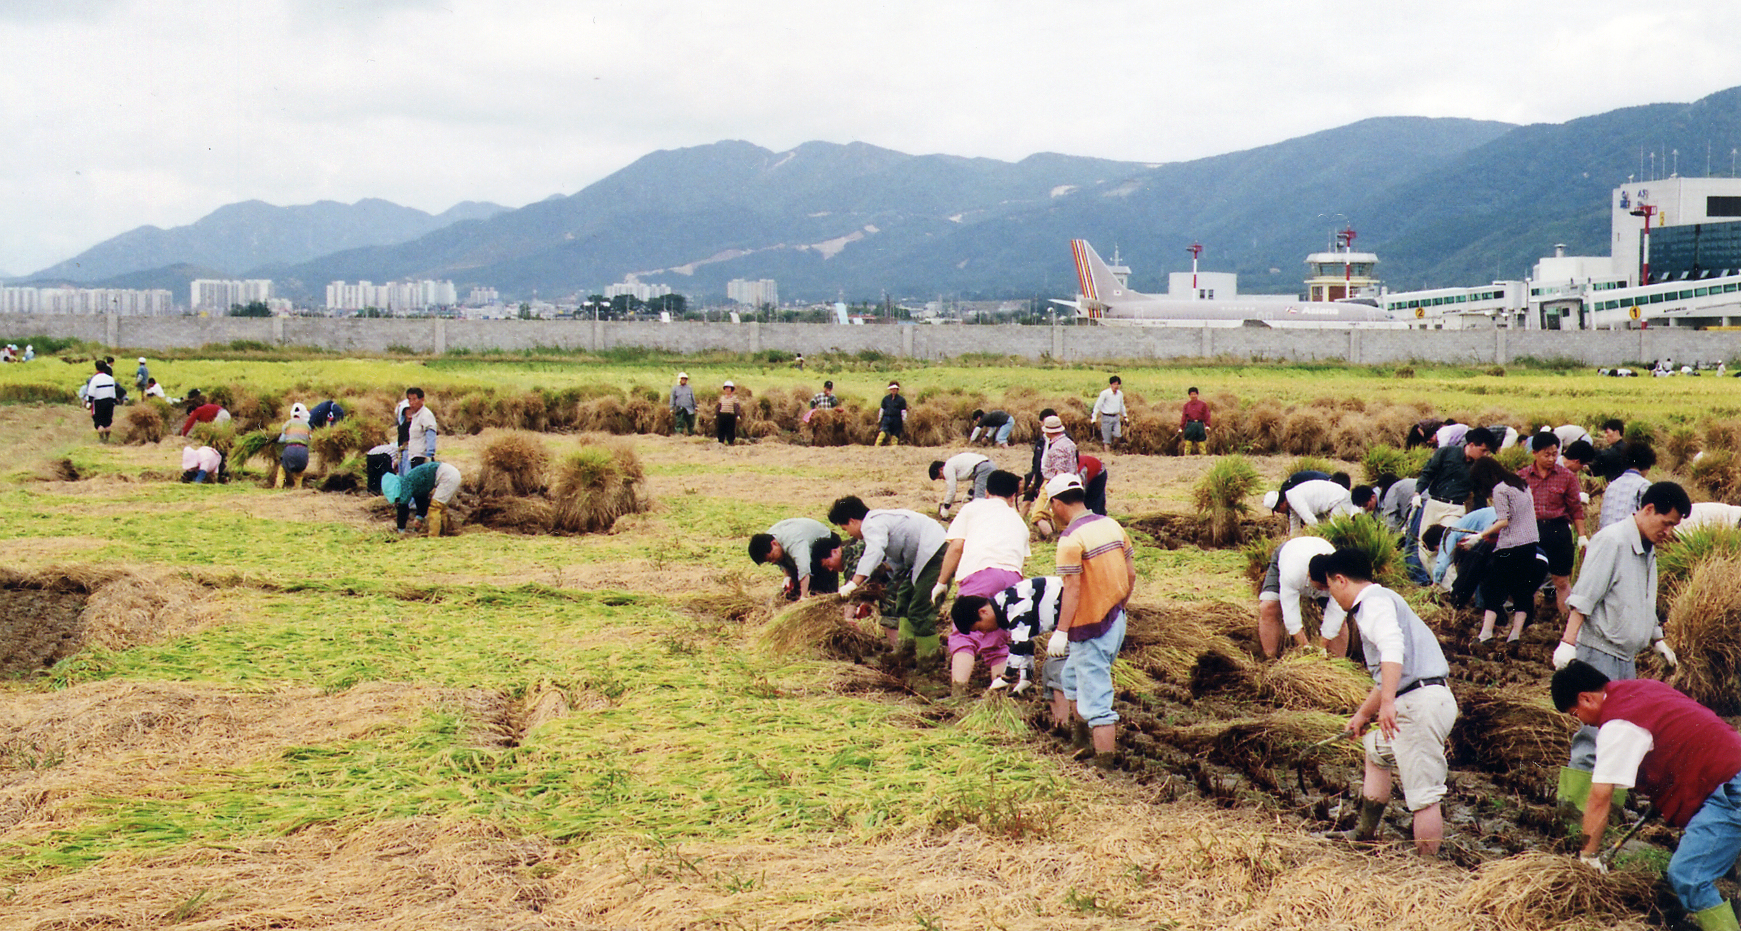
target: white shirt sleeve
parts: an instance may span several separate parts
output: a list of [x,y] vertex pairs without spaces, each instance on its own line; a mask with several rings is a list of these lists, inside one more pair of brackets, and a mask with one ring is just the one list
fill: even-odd
[[1379,661],[1400,664],[1404,664],[1404,637],[1393,604],[1382,598],[1376,598],[1371,601],[1361,600],[1359,620],[1363,636],[1371,640],[1378,649]]
[[1591,782],[1630,788],[1635,786],[1637,773],[1643,759],[1654,747],[1654,740],[1650,732],[1631,722],[1623,720],[1612,720],[1602,725],[1597,731],[1596,756]]
[[1346,619],[1346,613],[1332,597],[1325,604],[1321,625],[1320,636],[1326,640],[1333,639],[1341,633]]

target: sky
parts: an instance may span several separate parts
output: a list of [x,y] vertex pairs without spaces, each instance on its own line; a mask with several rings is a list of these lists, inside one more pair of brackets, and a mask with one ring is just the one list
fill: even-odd
[[253,199],[284,205],[376,197],[435,213],[466,200],[515,206],[579,190],[650,152],[740,138],[779,152],[808,141],[864,142],[913,154],[937,153],[1011,160],[1042,151],[1146,162],[1186,160],[1264,145],[1377,116],[1463,117],[1520,123],[1559,122],[1633,105],[1691,101],[1741,83],[1732,37],[1741,31],[1741,4],[1731,0],[1533,2],[1529,0],[1304,4],[1293,0],[1222,0],[1208,3],[1003,0],[880,0],[876,2],[521,0],[0,0],[0,273],[27,275],[140,225],[184,226],[226,204]]

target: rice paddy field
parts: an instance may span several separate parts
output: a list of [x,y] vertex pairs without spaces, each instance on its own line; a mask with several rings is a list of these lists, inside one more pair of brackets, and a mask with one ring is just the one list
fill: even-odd
[[[1446,856],[1425,862],[1409,854],[1400,802],[1377,849],[1354,849],[1324,836],[1351,823],[1359,757],[1350,743],[1318,748],[1365,689],[1359,669],[1306,653],[1269,666],[1256,661],[1248,550],[1199,547],[1194,487],[1214,458],[1107,453],[1110,509],[1139,539],[1132,631],[1119,672],[1123,763],[1110,773],[1075,764],[1035,703],[960,701],[877,658],[767,635],[780,613],[778,572],[748,561],[745,540],[785,516],[823,516],[834,497],[857,493],[874,507],[935,508],[924,466],[961,448],[965,413],[1001,405],[1027,423],[1040,406],[1068,403],[1079,423],[1110,370],[1000,364],[900,368],[878,359],[813,360],[811,371],[751,360],[288,358],[154,359],[169,393],[220,389],[243,431],[278,428],[292,401],[345,400],[375,442],[401,389],[419,384],[444,427],[440,454],[473,480],[496,440],[531,434],[556,463],[587,447],[626,449],[638,463],[640,506],[602,534],[505,533],[472,520],[442,538],[394,534],[390,507],[365,493],[265,488],[261,458],[221,485],[181,484],[179,422],[101,446],[72,396],[89,363],[50,358],[0,369],[0,719],[0,928],[684,929],[1647,928],[1674,910],[1659,876],[1672,836],[1647,828],[1611,878],[1579,871],[1553,821],[1551,780],[1570,734],[1542,686],[1557,626],[1531,626],[1526,657],[1507,662],[1468,654],[1469,617],[1422,602],[1449,647],[1461,705]],[[1720,378],[1606,379],[1584,371],[1387,370],[1205,364],[1120,371],[1139,417],[1164,425],[1192,384],[1227,418],[1222,451],[1244,451],[1269,489],[1305,454],[1360,472],[1363,453],[1427,413],[1526,426],[1626,416],[1691,456],[1734,457],[1741,384]],[[865,447],[857,413],[833,444],[794,413],[829,377],[852,407],[870,408],[897,377],[931,446]],[[729,377],[758,399],[738,446],[670,435],[662,398],[682,366],[705,401]],[[1728,465],[1692,489],[1697,501],[1741,489]],[[989,450],[1001,468],[1025,472],[1027,449]],[[1030,573],[1050,570],[1053,548],[1036,543]],[[1246,533],[1278,532],[1251,513]],[[1733,591],[1704,573],[1700,590]]]

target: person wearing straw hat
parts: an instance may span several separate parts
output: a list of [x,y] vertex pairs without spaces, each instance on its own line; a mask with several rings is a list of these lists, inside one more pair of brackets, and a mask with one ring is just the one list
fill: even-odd
[[[1048,488],[1053,480],[1064,475],[1079,476],[1080,465],[1077,447],[1068,435],[1061,418],[1054,413],[1042,420],[1042,434],[1046,443],[1040,459],[1040,478],[1043,488]],[[1048,502],[1042,502],[1039,515],[1034,519],[1034,526],[1042,539],[1049,539],[1056,527],[1049,514]]]
[[1088,511],[1081,478],[1072,472],[1056,476],[1047,483],[1048,506],[1057,525],[1063,528],[1056,550],[1056,565],[1063,584],[1057,627],[1048,641],[1047,654],[1066,656],[1060,685],[1067,701],[1074,701],[1077,714],[1076,739],[1079,760],[1092,759],[1097,767],[1111,769],[1116,761],[1116,725],[1120,717],[1113,708],[1112,665],[1123,642],[1126,629],[1125,607],[1135,587],[1134,549],[1127,533],[1115,520]]
[[1363,842],[1373,840],[1393,792],[1392,770],[1400,777],[1407,806],[1413,814],[1413,835],[1417,852],[1425,857],[1437,854],[1443,835],[1442,798],[1447,794],[1446,742],[1459,710],[1448,684],[1449,667],[1437,638],[1400,595],[1372,581],[1372,561],[1359,550],[1344,548],[1312,557],[1307,567],[1312,585],[1327,591],[1338,608],[1357,623],[1366,663],[1374,683],[1365,701],[1347,721],[1343,733],[1362,739],[1365,755],[1360,819],[1350,839]]
[[1741,734],[1711,710],[1663,682],[1649,679],[1613,680],[1588,663],[1574,661],[1554,673],[1549,687],[1555,707],[1598,734],[1593,780],[1583,812],[1580,860],[1599,872],[1607,873],[1601,852],[1614,801],[1622,790],[1634,789],[1648,796],[1667,824],[1684,832],[1662,876],[1702,931],[1737,931],[1741,929],[1731,903],[1725,901],[1714,883],[1728,874],[1741,854]]
[[669,407],[673,415],[673,433],[677,435],[692,435],[697,411],[696,401],[693,389],[689,384],[689,374],[685,371],[680,371],[677,375],[679,383],[670,390]]
[[737,421],[742,410],[742,402],[736,395],[735,382],[728,380],[723,383],[722,392],[717,402],[716,411],[716,441],[726,445],[735,445]]
[[880,404],[879,432],[875,445],[898,445],[904,433],[904,426],[908,413],[908,405],[906,399],[900,395],[900,386],[898,381],[891,381],[887,387],[887,393]]

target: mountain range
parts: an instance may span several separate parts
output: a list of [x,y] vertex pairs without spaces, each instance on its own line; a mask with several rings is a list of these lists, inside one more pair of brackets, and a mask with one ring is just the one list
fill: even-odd
[[1183,162],[1144,164],[1046,153],[1013,162],[942,155],[914,156],[866,144],[807,143],[781,153],[738,140],[652,153],[578,192],[513,209],[470,202],[434,216],[379,200],[279,208],[257,202],[230,205],[185,228],[132,230],[29,278],[126,287],[184,287],[190,277],[271,277],[282,295],[315,297],[330,280],[452,279],[461,289],[490,285],[509,298],[597,291],[631,273],[701,300],[718,300],[730,278],[774,278],[784,299],[1069,296],[1076,286],[1067,240],[1080,237],[1133,266],[1132,288],[1164,292],[1167,272],[1190,268],[1189,244],[1203,243],[1203,269],[1238,272],[1245,293],[1300,291],[1306,253],[1326,249],[1333,231],[1349,223],[1358,231],[1357,248],[1380,255],[1379,273],[1393,289],[1471,284],[1525,276],[1533,262],[1563,242],[1570,254],[1601,255],[1608,250],[1609,191],[1640,171],[1644,151],[1702,153],[1732,146],[1732,128],[1741,116],[1741,87],[1695,101],[1633,107],[1556,124],[1515,125],[1463,118],[1380,117],[1246,151]]

